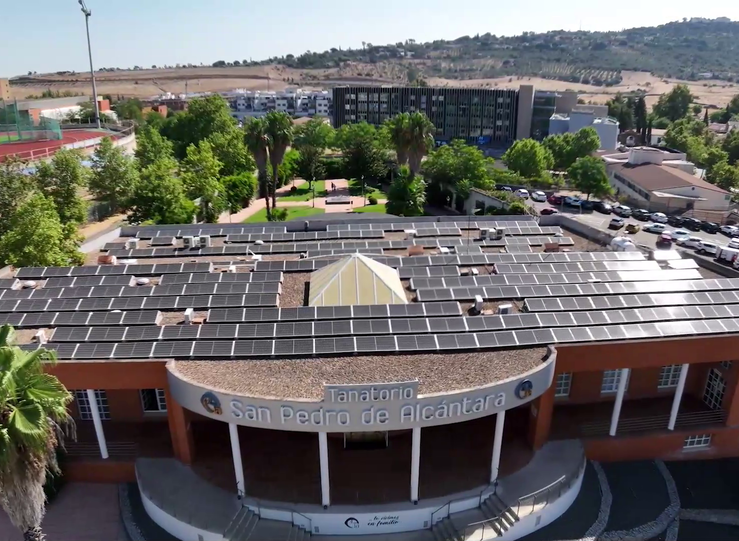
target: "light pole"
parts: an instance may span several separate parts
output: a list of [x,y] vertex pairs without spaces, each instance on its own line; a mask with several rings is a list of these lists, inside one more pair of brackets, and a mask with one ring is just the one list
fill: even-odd
[[367,200],[366,202],[365,192],[364,175],[362,175],[361,178],[362,189],[363,205],[366,206],[367,206]]
[[95,117],[95,122],[97,129],[101,128],[100,114],[99,109],[94,71],[92,54],[89,27],[89,19],[91,16],[91,11],[86,6],[83,0],[78,0],[79,5],[81,6],[81,10],[85,16],[87,38],[91,78]]

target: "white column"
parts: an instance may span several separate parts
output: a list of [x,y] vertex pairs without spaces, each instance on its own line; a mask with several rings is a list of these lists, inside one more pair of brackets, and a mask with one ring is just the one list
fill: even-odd
[[327,433],[325,432],[318,432],[319,446],[320,471],[321,485],[322,504],[326,509],[330,504],[330,489],[329,466],[328,454]]
[[674,430],[677,416],[679,411],[681,400],[684,390],[687,375],[689,367],[688,363],[682,365],[674,397],[671,411],[668,426],[668,430]]
[[108,451],[100,414],[97,398],[94,389],[87,389],[86,391],[90,409],[98,442],[101,456],[104,460],[109,458]]
[[494,435],[493,450],[491,465],[490,482],[493,483],[497,480],[499,474],[499,470],[503,436],[505,417],[505,411],[500,411],[496,416],[496,422]]
[[410,487],[411,491],[411,501],[417,503],[419,499],[419,488],[420,466],[420,455],[421,433],[421,427],[414,427],[412,430],[412,445],[411,468],[411,483]]
[[627,368],[620,370],[620,378],[616,398],[614,405],[609,433],[611,437],[616,435],[623,399],[625,392],[630,370]]
[[234,470],[235,472],[237,494],[240,498],[245,492],[245,483],[239,437],[238,430],[238,425],[234,423],[228,423]]

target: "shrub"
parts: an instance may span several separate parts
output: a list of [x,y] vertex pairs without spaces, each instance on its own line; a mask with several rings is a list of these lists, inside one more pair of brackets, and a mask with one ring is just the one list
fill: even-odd
[[290,189],[290,193],[293,194],[295,194],[297,191],[297,187],[293,185]]
[[526,213],[526,209],[523,203],[517,201],[512,203],[508,206],[506,214],[513,215],[522,215]]
[[368,198],[369,205],[377,205],[378,203],[377,197],[371,196]]
[[279,222],[286,221],[288,216],[288,208],[276,208],[272,209],[271,216],[271,221]]

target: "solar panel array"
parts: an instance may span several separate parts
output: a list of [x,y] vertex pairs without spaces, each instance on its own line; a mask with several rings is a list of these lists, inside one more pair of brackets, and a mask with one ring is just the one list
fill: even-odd
[[710,305],[729,304],[739,302],[739,291],[716,291],[714,292],[686,293],[665,293],[634,295],[564,298],[534,298],[526,299],[525,306],[527,311],[531,312],[575,310],[606,310],[658,306],[678,306],[712,304]]
[[155,325],[162,318],[159,311],[132,311],[124,312],[120,311],[108,312],[48,312],[26,313],[15,312],[7,313],[0,313],[0,325],[8,324],[18,328],[35,328],[69,326],[96,325]]
[[[47,343],[45,347],[56,350],[58,358],[79,360],[92,359],[175,358],[241,358],[275,356],[306,356],[355,353],[364,355],[382,352],[415,352],[471,350],[544,346],[551,344],[596,342],[690,335],[726,334],[739,332],[739,318],[678,321],[601,326],[566,327],[466,333],[422,334],[335,337],[265,340],[220,340],[133,342]],[[28,344],[23,349],[37,349],[39,344]]]
[[557,226],[540,226],[534,221],[530,219],[520,221],[472,220],[468,221],[464,220],[454,221],[431,222],[427,221],[421,222],[366,223],[332,224],[327,224],[327,231],[346,231],[379,230],[390,232],[399,232],[409,230],[449,228],[454,228],[462,230],[479,229],[492,229],[498,227],[505,228],[505,235],[556,235],[561,234],[561,228]]
[[194,283],[233,283],[237,282],[250,283],[258,283],[279,282],[283,282],[283,273],[279,272],[222,272],[218,273],[194,273],[172,274],[163,275],[159,281],[159,285],[164,285]]
[[461,236],[461,230],[456,227],[446,227],[430,228],[422,228],[416,229],[416,236],[421,237],[429,237],[452,236]]
[[21,267],[16,274],[16,278],[24,280],[33,279],[64,277],[116,275],[150,276],[166,274],[212,272],[212,265],[209,261],[204,263],[175,263],[153,264],[131,264],[92,266],[69,267]]
[[380,230],[364,230],[348,231],[315,231],[288,233],[270,233],[230,234],[226,236],[225,242],[230,243],[252,243],[256,241],[271,242],[292,242],[314,240],[330,240],[353,239],[380,238],[384,238],[384,232]]
[[230,234],[242,234],[247,233],[260,234],[283,233],[287,231],[285,225],[251,226],[208,226],[194,225],[190,226],[180,225],[166,226],[158,225],[156,226],[147,226],[122,228],[121,237],[132,236],[143,239],[152,239],[158,237],[171,237],[180,238],[184,236],[195,236],[208,235],[212,237],[219,237],[226,236]]

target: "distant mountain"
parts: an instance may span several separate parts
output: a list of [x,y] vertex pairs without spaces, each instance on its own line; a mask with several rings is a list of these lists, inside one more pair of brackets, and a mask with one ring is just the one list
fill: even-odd
[[[500,37],[489,34],[461,37],[452,41],[438,40],[427,43],[417,43],[413,40],[386,45],[367,44],[361,49],[342,50],[334,48],[321,53],[309,52],[296,56],[277,57],[253,64],[281,64],[288,67],[305,69],[346,67],[347,63],[393,64],[406,70],[409,81],[427,77],[441,77],[455,79],[472,79],[508,76],[540,76],[573,82],[600,85],[610,85],[620,83],[622,70],[647,71],[658,76],[691,80],[720,79],[739,82],[739,23],[726,18],[710,19],[693,19],[653,27],[634,28],[616,32],[552,31],[545,33],[527,33],[511,37]],[[635,19],[639,11],[635,8]]]

